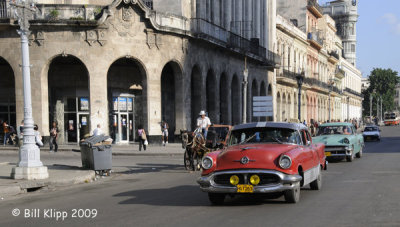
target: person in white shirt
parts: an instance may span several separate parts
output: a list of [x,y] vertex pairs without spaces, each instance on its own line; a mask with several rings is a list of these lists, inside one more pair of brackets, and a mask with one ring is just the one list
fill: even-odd
[[205,139],[206,137],[207,139],[207,135],[208,129],[211,125],[211,122],[209,118],[205,116],[207,115],[203,109],[199,114],[201,117],[200,116],[197,120],[197,126],[201,129]]
[[101,129],[101,125],[99,124],[98,123],[97,128],[96,127],[93,131],[93,136],[99,136],[103,134],[102,130]]

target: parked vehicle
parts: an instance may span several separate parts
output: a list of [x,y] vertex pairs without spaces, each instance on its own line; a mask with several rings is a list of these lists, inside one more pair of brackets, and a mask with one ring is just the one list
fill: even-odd
[[317,136],[313,138],[313,143],[320,143],[325,144],[325,155],[329,161],[329,159],[338,159],[340,160],[344,158],[349,162],[353,162],[354,157],[361,158],[364,145],[364,140],[362,134],[358,134],[353,124],[344,122],[338,122],[336,123],[329,123],[320,125],[318,129]]
[[375,140],[379,141],[381,140],[380,131],[381,131],[378,126],[366,126],[363,131],[363,135],[364,141]]
[[311,134],[305,125],[298,123],[289,123],[259,122],[239,125],[233,127],[229,137],[228,144],[226,148],[209,153],[202,159],[202,176],[197,180],[201,190],[208,193],[209,200],[213,204],[222,204],[227,195],[233,196],[244,193],[263,194],[268,194],[281,197],[280,196],[284,195],[286,201],[290,203],[297,203],[300,198],[300,187],[310,185],[311,189],[318,190],[322,187],[322,179],[321,170],[326,168],[327,164],[324,153],[324,145],[320,144],[312,144]]

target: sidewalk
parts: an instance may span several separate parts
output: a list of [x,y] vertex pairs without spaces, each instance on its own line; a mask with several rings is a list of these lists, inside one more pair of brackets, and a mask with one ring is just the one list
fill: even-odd
[[[61,165],[59,164],[47,165],[49,174],[49,178],[44,180],[15,180],[10,178],[11,169],[16,165],[16,163],[4,162],[0,162],[0,201],[4,198],[19,194],[37,190],[43,188],[50,188],[60,186],[66,186],[75,184],[88,183],[94,180],[96,176],[94,170],[83,170],[80,165],[76,166],[77,163],[67,163],[70,165]],[[148,146],[146,150],[138,151],[138,144],[132,144],[128,145],[112,145],[112,156],[173,156],[175,155],[183,157],[184,151],[181,146],[181,144],[168,144],[167,146],[153,145]],[[59,154],[65,154],[58,158],[61,158],[66,155],[68,156],[72,155],[73,157],[77,156],[80,163],[80,148],[76,145],[59,145]],[[18,156],[19,148],[14,146],[0,146],[0,154]],[[49,147],[41,147],[41,153],[49,153]]]
[[[124,155],[129,156],[163,156],[182,155],[183,157],[184,151],[180,143],[173,143],[166,146],[162,146],[157,144],[152,144],[148,145],[146,151],[139,151],[139,147],[137,143],[133,144],[121,145],[112,145],[112,155],[116,156],[120,156]],[[80,152],[80,147],[77,145],[59,145],[58,152]],[[18,152],[19,148],[14,146],[0,146],[0,155],[2,151],[13,151]],[[40,148],[42,152],[49,152],[49,146],[45,146]]]
[[10,178],[11,169],[16,166],[16,163],[2,162],[4,163],[0,163],[0,200],[3,200],[6,196],[9,197],[15,195],[37,190],[43,188],[50,188],[60,186],[66,186],[75,184],[86,183],[92,182],[95,178],[95,172],[92,170],[84,170],[81,168],[76,166],[52,165],[48,167],[49,178],[42,180],[17,180]]

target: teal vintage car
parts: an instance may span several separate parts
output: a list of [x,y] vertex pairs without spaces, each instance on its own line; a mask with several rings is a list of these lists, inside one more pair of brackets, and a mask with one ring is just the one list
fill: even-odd
[[364,145],[364,140],[362,134],[358,133],[352,123],[338,122],[336,123],[328,123],[320,125],[317,130],[317,135],[312,139],[313,143],[320,143],[325,144],[325,154],[328,160],[331,159],[341,159],[346,158],[347,162],[352,162],[354,159],[354,157],[361,158]]

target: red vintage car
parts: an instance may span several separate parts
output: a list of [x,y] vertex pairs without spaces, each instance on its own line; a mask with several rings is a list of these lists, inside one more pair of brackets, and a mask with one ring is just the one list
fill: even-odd
[[319,190],[322,185],[322,179],[321,170],[327,167],[323,144],[312,144],[312,138],[307,128],[302,124],[294,123],[259,122],[234,126],[230,134],[228,145],[225,149],[212,152],[207,154],[202,160],[202,165],[203,169],[202,176],[197,180],[202,191],[208,192],[208,197],[212,204],[221,204],[224,202],[226,195],[234,196],[243,193],[251,193],[256,194],[265,193],[269,193],[280,196],[284,195],[286,201],[290,203],[297,203],[300,198],[300,187],[304,186],[309,184],[312,190]]

